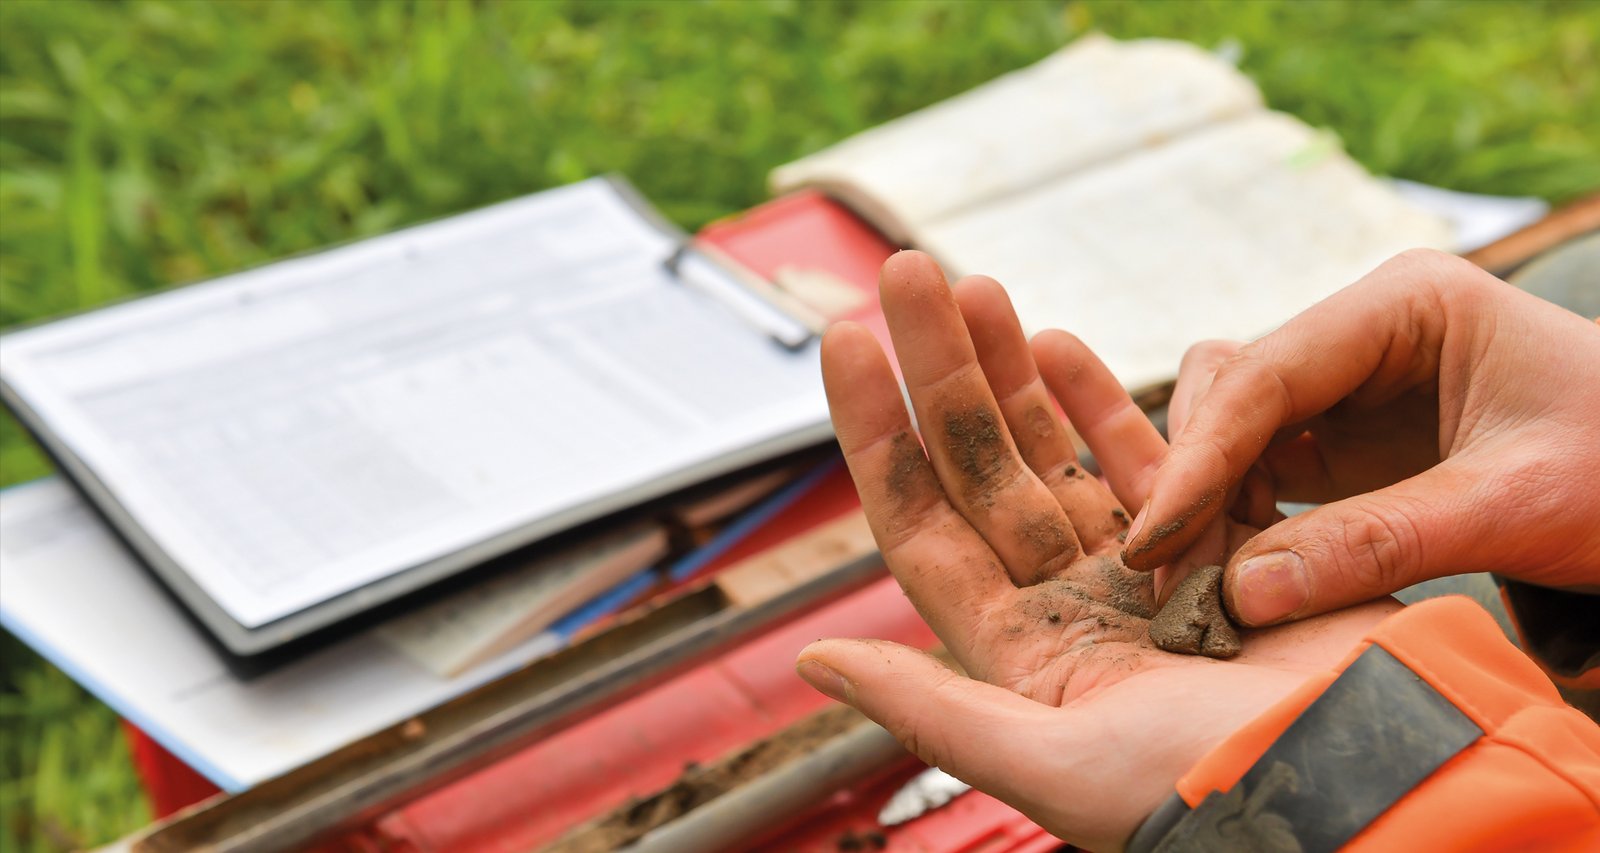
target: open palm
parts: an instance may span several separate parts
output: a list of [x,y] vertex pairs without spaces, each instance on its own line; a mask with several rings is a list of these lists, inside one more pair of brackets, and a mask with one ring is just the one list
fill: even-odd
[[[931,258],[904,251],[885,262],[881,282],[882,302],[922,437],[914,430],[888,360],[869,331],[846,323],[831,328],[823,344],[823,369],[836,431],[883,557],[905,592],[970,678],[913,649],[871,640],[825,640],[806,648],[798,663],[802,676],[880,722],[920,757],[1016,807],[1062,838],[1095,849],[1118,848],[1204,752],[1317,673],[1333,668],[1369,628],[1399,605],[1383,602],[1245,636],[1242,654],[1227,662],[1157,650],[1147,630],[1157,602],[1150,575],[1126,569],[1119,558],[1131,508],[1140,506],[1167,445],[1097,358],[1071,335],[1050,331],[1027,343],[1004,291],[992,280],[973,276],[951,289]],[[1256,531],[1224,521],[1189,553],[1220,558]],[[1067,426],[1052,403],[1052,395],[1099,460],[1111,488],[1079,470]]]

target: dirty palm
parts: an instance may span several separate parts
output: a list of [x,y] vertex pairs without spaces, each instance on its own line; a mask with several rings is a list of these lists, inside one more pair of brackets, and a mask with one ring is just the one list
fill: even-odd
[[[921,433],[918,438],[888,359],[870,332],[852,324],[837,324],[823,340],[823,370],[835,428],[883,558],[915,606],[970,678],[962,677],[923,653],[876,641],[823,640],[801,653],[800,673],[884,724],[925,760],[1006,801],[1067,840],[1095,848],[1118,846],[1206,750],[1319,671],[1327,670],[1396,604],[1383,602],[1280,628],[1247,633],[1240,650],[1210,596],[1188,594],[1184,583],[1170,597],[1210,604],[1212,612],[1186,615],[1192,650],[1236,658],[1227,661],[1161,651],[1150,637],[1158,600],[1151,575],[1130,570],[1120,561],[1131,509],[1140,506],[1167,444],[1102,364],[1076,337],[1054,330],[1027,341],[1000,284],[974,276],[950,286],[930,257],[903,251],[884,264],[879,287],[890,334]],[[1212,529],[1176,566],[1176,577],[1223,558],[1256,531],[1231,521]],[[1110,486],[1084,473],[1052,398],[1098,458]]]

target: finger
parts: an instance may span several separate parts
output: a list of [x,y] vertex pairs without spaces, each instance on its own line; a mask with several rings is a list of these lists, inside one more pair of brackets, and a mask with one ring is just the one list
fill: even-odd
[[941,270],[927,255],[906,250],[890,258],[881,269],[880,294],[888,326],[933,467],[952,505],[981,534],[1018,584],[1032,584],[1061,572],[1081,553],[1081,546],[1061,505],[1020,458],[984,376],[959,311]]
[[1148,486],[1168,449],[1159,432],[1097,356],[1079,338],[1060,330],[1049,330],[1036,335],[1031,346],[1043,380],[1097,460],[1116,498],[1126,507],[1141,507],[1147,498]]
[[1268,447],[1252,470],[1263,469],[1272,490],[1278,499],[1306,503],[1323,503],[1350,495],[1337,493],[1335,478],[1329,469],[1319,440],[1308,431],[1289,438],[1284,430]]
[[823,337],[821,357],[824,381],[835,430],[874,536],[886,563],[915,606],[957,658],[967,664],[983,603],[1013,590],[995,554],[948,502],[911,425],[895,376],[877,340],[866,329],[850,322],[833,325]]
[[1269,471],[1264,465],[1258,464],[1249,469],[1241,482],[1239,496],[1234,502],[1232,517],[1243,524],[1263,530],[1278,520],[1277,497]]
[[1182,433],[1193,404],[1209,387],[1216,370],[1226,359],[1243,346],[1243,342],[1224,340],[1208,340],[1191,346],[1185,353],[1180,363],[1179,372],[1168,407],[1168,439],[1174,439]]
[[1152,579],[1157,607],[1164,606],[1181,582],[1193,571],[1202,567],[1224,564],[1231,527],[1219,518],[1212,521],[1190,547],[1171,562],[1153,570]]
[[1485,512],[1495,504],[1493,496],[1484,494],[1483,482],[1492,479],[1462,463],[1450,461],[1388,488],[1322,506],[1275,524],[1245,543],[1229,561],[1224,580],[1224,597],[1231,612],[1240,623],[1253,626],[1274,624],[1328,611],[1389,594],[1419,582],[1451,574],[1495,569],[1497,549],[1491,544],[1517,527],[1512,513]]
[[1262,339],[1241,348],[1219,367],[1207,392],[1196,401],[1150,489],[1149,505],[1136,520],[1123,558],[1132,566],[1146,569],[1169,561],[1184,549],[1223,508],[1223,496],[1260,455],[1278,429],[1321,412],[1372,379],[1403,383],[1418,365],[1432,362],[1426,353],[1438,347],[1440,317],[1426,306],[1434,283],[1469,274],[1460,261],[1435,253],[1407,253],[1383,265],[1353,286],[1332,295]]
[[952,289],[972,340],[980,366],[1024,462],[1049,489],[1066,512],[1084,548],[1095,552],[1122,545],[1114,538],[1125,530],[1130,518],[1103,484],[1078,469],[1076,450],[1035,365],[1033,354],[1007,295],[999,283],[987,277],[975,276],[964,279]]
[[[1239,494],[1230,500],[1232,508],[1228,516],[1219,515],[1206,525],[1205,529],[1186,550],[1169,563],[1153,570],[1157,606],[1163,606],[1181,583],[1191,572],[1202,567],[1225,564],[1227,556],[1236,552],[1241,544],[1249,538],[1248,533],[1268,527],[1283,517],[1277,510],[1266,474],[1257,465],[1248,472],[1239,489]],[[1230,524],[1230,517],[1242,524]]]
[[1073,716],[994,685],[963,677],[928,654],[890,642],[866,640],[821,640],[810,645],[799,654],[797,672],[825,695],[853,706],[889,731],[919,758],[1014,806],[1023,807],[1038,800],[1041,791],[1059,792],[1060,780],[1052,780],[1041,770],[1050,764],[1039,760],[1040,739],[1077,735]]

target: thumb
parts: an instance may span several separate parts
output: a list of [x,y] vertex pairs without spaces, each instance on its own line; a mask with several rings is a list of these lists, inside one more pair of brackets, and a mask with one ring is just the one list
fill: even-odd
[[887,641],[830,639],[814,642],[801,652],[796,664],[799,675],[822,693],[850,705],[885,728],[921,760],[1010,803],[1019,803],[1019,795],[1049,789],[1039,772],[1037,731],[1051,723],[1046,714],[1059,712],[1000,687],[961,676],[927,653]]
[[1381,597],[1422,581],[1453,574],[1493,569],[1494,542],[1506,533],[1475,496],[1478,481],[1464,467],[1448,462],[1384,489],[1331,503],[1272,525],[1245,543],[1229,561],[1224,578],[1224,597],[1231,614],[1244,626],[1261,626],[1293,620]]

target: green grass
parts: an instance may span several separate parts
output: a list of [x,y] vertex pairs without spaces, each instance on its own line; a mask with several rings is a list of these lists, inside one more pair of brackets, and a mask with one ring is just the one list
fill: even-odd
[[[1273,105],[1335,130],[1355,156],[1376,171],[1472,191],[1541,195],[1560,202],[1600,183],[1600,6],[1590,3],[841,3],[179,3],[6,2],[0,3],[0,326],[51,316],[613,170],[628,174],[670,217],[691,228],[763,200],[765,173],[778,164],[1039,58],[1083,32],[1187,38],[1209,47],[1233,39]],[[145,814],[111,713],[18,643],[0,637],[0,846],[7,850],[56,849],[105,841],[138,825]],[[0,417],[0,481],[10,485],[49,469],[9,418]]]

